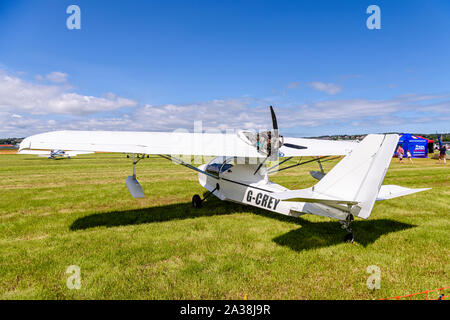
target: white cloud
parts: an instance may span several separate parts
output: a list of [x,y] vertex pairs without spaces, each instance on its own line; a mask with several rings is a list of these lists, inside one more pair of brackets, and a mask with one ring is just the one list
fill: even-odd
[[287,84],[286,87],[288,89],[293,89],[298,88],[301,84],[301,83],[297,81],[298,82],[292,82]]
[[47,80],[48,80],[55,83],[63,83],[67,81],[68,74],[66,73],[55,71],[50,73],[45,76]]
[[109,94],[104,97],[99,97],[82,95],[74,92],[69,92],[68,86],[36,84],[8,74],[0,69],[0,110],[7,111],[21,111],[36,115],[49,114],[83,115],[107,111],[111,111],[123,107],[132,107],[138,105],[135,101]]
[[[439,97],[431,95],[409,95],[386,100],[353,99],[345,100],[331,100],[286,107],[278,107],[274,104],[279,126],[282,130],[297,127],[303,127],[308,128],[333,125],[356,126],[361,123],[372,125],[404,121],[396,113],[408,113],[412,119],[422,119],[420,112],[426,112],[430,118],[435,117],[445,109],[450,110],[450,100],[437,103],[422,104],[431,101],[424,98],[433,99]],[[272,125],[267,101],[243,98],[241,99],[233,99],[215,100],[193,104],[177,105],[170,104],[154,106],[148,105],[138,108],[127,118],[121,119],[135,130],[149,131],[154,130],[170,131],[180,128],[184,128],[192,131],[195,121],[202,120],[203,130],[250,129],[269,129]]]
[[[403,122],[406,114],[409,123],[418,123],[448,120],[450,107],[450,95],[407,94],[390,99],[378,100],[360,99],[328,100],[303,104],[283,104],[274,98],[270,99],[258,99],[246,97],[222,99],[186,104],[139,105],[135,101],[108,93],[100,97],[88,96],[69,91],[68,84],[36,84],[0,71],[0,136],[24,136],[41,132],[66,129],[71,130],[109,130],[132,131],[171,131],[182,128],[193,132],[194,121],[202,121],[203,131],[234,129],[268,129],[272,126],[268,105],[274,104],[281,132],[287,132],[291,128],[302,128],[305,133],[326,130],[328,134],[332,128],[352,128],[356,131],[365,132],[367,127],[374,126],[392,128]],[[126,111],[111,112],[122,107],[134,107]]]
[[308,83],[309,86],[319,91],[325,92],[326,93],[332,95],[339,93],[342,89],[343,88],[339,85],[332,83],[327,83],[319,82],[315,81],[317,82],[312,82]]

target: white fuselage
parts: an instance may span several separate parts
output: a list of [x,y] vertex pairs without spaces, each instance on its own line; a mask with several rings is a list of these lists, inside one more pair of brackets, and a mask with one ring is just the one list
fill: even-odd
[[[262,166],[258,172],[254,174],[258,167],[258,164],[236,164],[230,167],[225,167],[218,171],[214,177],[199,172],[198,176],[200,184],[209,191],[213,191],[214,195],[221,200],[231,201],[253,206],[286,215],[291,216],[299,216],[307,213],[334,218],[344,221],[348,213],[342,210],[319,203],[288,201],[279,200],[270,194],[279,192],[288,191],[289,189],[270,181],[267,172],[266,167]],[[212,173],[208,168],[209,164],[204,164],[199,167],[200,170]]]

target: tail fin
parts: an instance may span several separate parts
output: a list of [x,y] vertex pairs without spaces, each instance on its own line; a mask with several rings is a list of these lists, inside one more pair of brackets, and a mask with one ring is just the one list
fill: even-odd
[[313,187],[313,192],[325,195],[333,198],[351,200],[359,203],[352,210],[353,213],[362,218],[368,218],[370,214],[387,171],[394,152],[399,139],[397,134],[380,135],[376,134],[370,134],[356,146],[356,147]]

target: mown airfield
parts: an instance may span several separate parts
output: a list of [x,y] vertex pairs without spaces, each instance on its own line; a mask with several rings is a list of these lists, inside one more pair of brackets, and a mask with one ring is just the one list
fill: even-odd
[[[199,210],[192,207],[191,196],[206,191],[197,183],[197,174],[186,168],[157,157],[142,160],[138,166],[138,177],[147,195],[145,199],[132,199],[124,183],[131,170],[130,159],[120,154],[81,155],[68,160],[51,160],[30,155],[2,154],[0,158],[0,299],[322,299],[380,299],[449,286],[450,262],[449,216],[450,200],[450,167],[437,164],[435,159],[414,159],[414,164],[400,164],[393,158],[383,184],[397,184],[412,188],[433,188],[428,191],[376,203],[369,220],[356,219],[353,225],[356,241],[352,244],[343,242],[344,231],[336,220],[310,215],[292,218],[246,206],[220,201],[211,196]],[[312,163],[273,175],[271,179],[290,188],[310,187],[315,181],[309,174],[309,170],[317,170],[317,164]],[[67,268],[72,265],[80,266],[82,288],[70,290],[67,286]],[[369,290],[367,286],[367,268],[374,265],[381,269],[380,289]],[[336,164],[337,160],[323,163],[327,172]]]

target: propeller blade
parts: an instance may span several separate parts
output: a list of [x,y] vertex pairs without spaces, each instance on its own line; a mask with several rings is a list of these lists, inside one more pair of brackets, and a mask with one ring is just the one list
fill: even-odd
[[288,143],[284,143],[283,146],[296,149],[307,149],[307,147],[303,146],[301,146],[293,144]]
[[270,152],[269,156],[270,155],[275,152],[278,153],[277,151],[280,146],[279,143],[279,138],[278,125],[276,117],[274,110],[272,106],[270,106],[271,118],[272,118],[273,132],[272,143]]
[[270,106],[270,110],[272,119],[273,128],[274,130],[278,130],[278,126],[277,121],[275,114],[275,113],[272,106]]

